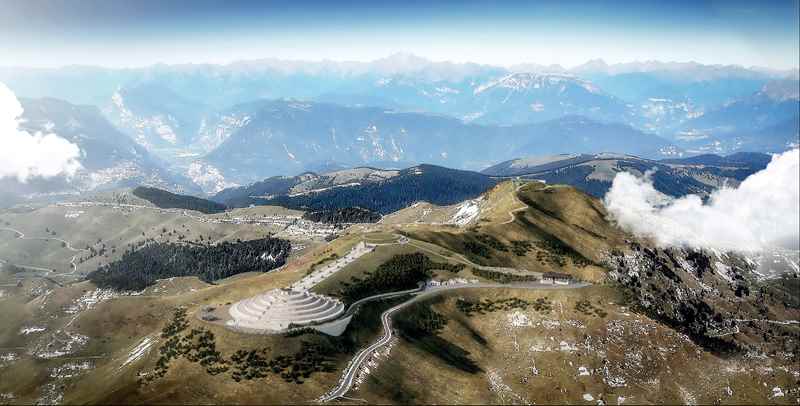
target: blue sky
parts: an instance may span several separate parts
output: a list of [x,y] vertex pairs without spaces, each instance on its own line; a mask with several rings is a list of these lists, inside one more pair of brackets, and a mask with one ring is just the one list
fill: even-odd
[[403,51],[435,60],[468,61],[498,65],[525,63],[576,65],[598,57],[610,63],[643,60],[682,61],[787,68],[798,66],[800,0],[736,1],[534,1],[451,1],[443,0],[387,2],[375,1],[309,1],[133,0],[126,2],[110,0],[0,0],[0,66],[58,66],[72,64],[115,66],[140,66],[158,63],[225,63],[237,60],[267,58],[319,60],[324,59],[369,61]]

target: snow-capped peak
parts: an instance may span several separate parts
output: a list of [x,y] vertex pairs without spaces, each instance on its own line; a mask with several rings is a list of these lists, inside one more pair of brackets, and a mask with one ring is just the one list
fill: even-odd
[[582,87],[587,91],[591,93],[599,93],[600,89],[590,82],[581,79],[572,75],[555,73],[549,73],[545,74],[537,73],[513,73],[479,86],[474,89],[473,94],[477,95],[493,88],[505,88],[514,91],[520,91],[543,88],[571,83]]

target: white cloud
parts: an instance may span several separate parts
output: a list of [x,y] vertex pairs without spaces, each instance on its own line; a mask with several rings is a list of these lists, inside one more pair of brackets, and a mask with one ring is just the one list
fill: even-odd
[[23,108],[13,92],[4,84],[0,82],[0,178],[7,177],[15,177],[21,182],[25,182],[32,177],[51,177],[59,175],[73,176],[81,166],[78,160],[80,153],[78,146],[55,134],[44,134],[40,132],[33,134],[19,128],[19,118],[23,112]]
[[623,228],[636,234],[650,237],[663,246],[678,246],[709,247],[723,250],[746,251],[757,251],[777,247],[797,249],[800,244],[800,150],[796,149],[773,156],[771,163],[765,169],[750,176],[736,188],[723,188],[713,193],[706,205],[695,194],[676,199],[667,196],[655,190],[649,177],[638,178],[628,173],[617,173],[610,190],[605,197],[605,203],[613,219]]

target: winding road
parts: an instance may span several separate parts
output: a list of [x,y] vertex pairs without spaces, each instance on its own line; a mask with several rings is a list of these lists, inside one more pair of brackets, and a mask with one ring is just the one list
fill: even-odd
[[401,296],[419,293],[423,292],[423,288],[417,288],[408,290],[374,295],[364,298],[352,303],[340,318],[354,315],[359,306],[365,303],[376,300],[396,298]]
[[[581,288],[591,285],[587,283],[578,282],[567,285],[550,285],[538,283],[512,284],[492,284],[486,283],[453,285],[436,287],[418,291],[395,292],[384,295],[403,294],[412,294],[414,297],[385,311],[381,315],[381,321],[384,332],[378,340],[358,352],[345,368],[337,386],[316,400],[320,402],[328,402],[345,396],[351,389],[358,374],[362,367],[374,353],[390,343],[394,337],[394,331],[392,327],[392,316],[399,311],[419,300],[445,291],[458,289],[479,288],[546,289],[574,289]],[[366,299],[374,300],[375,296]]]

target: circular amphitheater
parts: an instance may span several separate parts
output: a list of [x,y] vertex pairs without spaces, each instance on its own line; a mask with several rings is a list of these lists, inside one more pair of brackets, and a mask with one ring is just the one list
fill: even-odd
[[225,323],[230,327],[250,331],[268,332],[285,330],[292,326],[301,326],[321,323],[333,320],[342,315],[345,309],[343,303],[336,299],[304,290],[282,289],[275,289],[253,297],[242,300],[231,306],[228,311],[232,319]]

